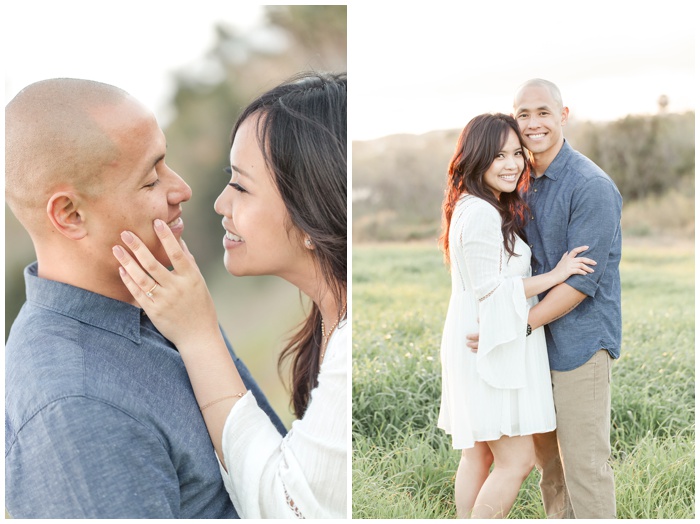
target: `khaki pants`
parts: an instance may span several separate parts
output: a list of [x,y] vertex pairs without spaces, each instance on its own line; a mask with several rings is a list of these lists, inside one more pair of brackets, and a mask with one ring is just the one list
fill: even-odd
[[540,486],[547,518],[616,518],[616,508],[613,473],[608,461],[611,452],[610,443],[610,373],[612,359],[606,350],[599,350],[587,363],[576,369],[565,372],[551,371],[552,383],[557,422],[557,429],[549,433],[534,435],[537,468],[541,474]]

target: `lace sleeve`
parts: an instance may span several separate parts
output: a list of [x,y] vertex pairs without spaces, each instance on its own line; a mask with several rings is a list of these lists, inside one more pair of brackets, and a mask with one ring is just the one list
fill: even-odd
[[460,218],[459,231],[459,244],[462,251],[466,266],[466,274],[471,286],[480,302],[491,296],[503,281],[502,273],[503,269],[503,242],[501,230],[501,219],[498,211],[485,201],[480,201],[471,205]]
[[477,354],[477,371],[482,379],[494,388],[516,389],[526,386],[526,377],[523,372],[525,364],[525,337],[528,309],[521,276],[504,277],[505,258],[500,213],[487,202],[481,201],[466,212],[460,230],[460,244],[465,260],[467,275],[479,304],[479,348]]

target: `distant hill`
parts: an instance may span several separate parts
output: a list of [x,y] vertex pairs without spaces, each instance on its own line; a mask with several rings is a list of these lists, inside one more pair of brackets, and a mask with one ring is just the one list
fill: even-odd
[[[694,111],[681,114],[668,114],[649,116],[632,115],[613,122],[598,123],[570,120],[565,129],[565,136],[572,145],[602,167],[616,182],[630,211],[627,216],[638,223],[636,208],[653,207],[641,213],[649,225],[635,226],[634,231],[642,234],[669,227],[682,230],[685,235],[694,228],[695,118]],[[398,134],[373,140],[353,142],[353,181],[352,194],[353,216],[353,242],[438,238],[440,226],[440,208],[443,196],[446,172],[461,129],[428,132],[420,135]],[[654,208],[663,216],[654,217]]]

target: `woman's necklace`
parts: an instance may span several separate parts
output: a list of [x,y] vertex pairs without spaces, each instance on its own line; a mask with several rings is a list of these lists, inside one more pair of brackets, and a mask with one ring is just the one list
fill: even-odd
[[322,336],[322,349],[320,358],[319,362],[323,362],[328,342],[330,338],[340,321],[343,317],[345,313],[347,306],[347,302],[346,302],[337,320],[331,328],[328,334],[326,336],[325,326],[323,316],[321,320]]

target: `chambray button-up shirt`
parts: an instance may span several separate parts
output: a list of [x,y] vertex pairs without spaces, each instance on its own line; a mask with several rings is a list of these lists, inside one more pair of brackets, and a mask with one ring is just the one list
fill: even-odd
[[[36,262],[25,269],[27,300],[13,325],[6,347],[5,424],[6,428],[5,489],[7,511],[16,518],[237,518],[221,478],[217,460],[180,355],[172,344],[160,334],[140,308],[68,285],[38,277]],[[286,432],[247,370],[231,352],[244,381],[281,433]]]
[[[587,244],[591,248],[582,254],[598,262],[592,274],[570,276],[566,283],[588,296],[574,310],[545,327],[550,368],[559,371],[572,370],[587,362],[597,350],[606,349],[614,359],[619,357],[621,342],[621,292],[619,266],[621,255],[621,221],[622,198],[612,179],[595,164],[564,141],[563,147],[543,175],[538,178],[531,174],[529,190],[524,196],[531,209],[530,218],[526,221],[525,232],[532,251],[532,274],[542,274],[554,268],[565,251]],[[547,294],[539,295],[540,301]]]

